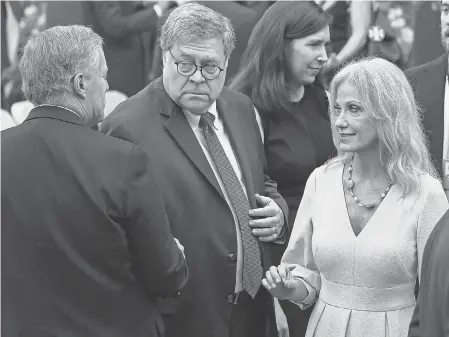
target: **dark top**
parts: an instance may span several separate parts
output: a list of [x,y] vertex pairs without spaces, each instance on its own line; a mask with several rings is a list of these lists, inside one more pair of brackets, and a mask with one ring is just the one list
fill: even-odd
[[130,143],[109,137],[85,127],[74,113],[58,107],[41,106],[32,110],[23,124],[1,132],[2,171],[1,176],[2,193],[1,198],[1,245],[2,337],[75,337],[155,337],[164,334],[164,325],[156,306],[155,296],[170,296],[178,293],[187,281],[187,268],[184,259],[171,234],[156,180],[149,170],[149,161],[142,149]]
[[299,102],[291,104],[288,111],[281,108],[274,113],[267,114],[261,111],[265,132],[265,150],[268,168],[268,175],[278,183],[278,190],[287,202],[289,209],[289,226],[292,226],[301,200],[307,179],[314,169],[322,165],[333,155],[335,148],[333,144],[330,124],[328,116],[328,103],[325,91],[316,85],[306,86],[303,99]]
[[449,210],[435,227],[428,239],[424,252],[422,261],[420,290],[418,299],[410,325],[409,337],[445,337],[449,336],[449,267],[448,263],[449,257]]

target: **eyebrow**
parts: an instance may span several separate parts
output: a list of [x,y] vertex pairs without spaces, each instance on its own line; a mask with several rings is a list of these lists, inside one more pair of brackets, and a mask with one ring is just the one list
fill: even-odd
[[[349,100],[341,103],[346,104],[354,104],[361,105],[363,104],[359,101],[355,100]],[[340,104],[336,99],[335,102],[336,104]]]
[[328,39],[322,39],[314,38],[310,40],[309,39],[308,43],[320,43],[322,42],[327,43],[332,42]]
[[[200,58],[201,63],[219,63],[219,61],[218,60],[213,58],[214,57],[205,56]],[[178,56],[179,58],[184,57],[191,59],[195,59],[194,58],[192,55],[188,55],[181,52],[179,56]]]

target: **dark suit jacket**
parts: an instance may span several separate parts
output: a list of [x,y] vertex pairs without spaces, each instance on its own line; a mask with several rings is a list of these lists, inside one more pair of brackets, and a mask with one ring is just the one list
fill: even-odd
[[444,131],[444,103],[445,85],[447,69],[447,62],[448,56],[445,54],[433,61],[406,71],[406,75],[410,81],[414,89],[415,94],[415,98],[419,104],[423,109],[423,124],[424,130],[429,141],[429,149],[435,166],[440,174],[442,174],[442,166]]
[[2,336],[7,337],[79,337],[138,337],[161,336],[165,327],[155,305],[155,296],[170,296],[180,291],[187,281],[187,269],[184,258],[171,235],[156,181],[148,169],[147,157],[140,148],[127,142],[109,137],[82,126],[80,119],[70,111],[57,107],[43,107],[34,108],[24,123],[1,133],[2,171],[1,221],[2,227],[1,243],[2,293]]
[[129,96],[133,95],[145,87],[152,62],[152,58],[157,31],[158,18],[152,6],[145,8],[139,7],[138,1],[89,1],[84,3],[86,25],[91,25],[93,30],[104,38],[104,52],[108,67],[108,82],[111,90],[117,90]]
[[[174,236],[184,245],[190,272],[190,280],[174,306],[170,306],[167,311],[176,313],[173,324],[167,325],[167,336],[229,337],[230,319],[233,305],[228,302],[228,295],[234,293],[235,286],[237,241],[234,220],[210,165],[180,107],[174,103],[165,90],[160,77],[143,90],[118,106],[102,123],[101,131],[116,137],[128,140],[143,147],[149,156],[154,158],[154,169],[163,192],[168,216]],[[280,205],[287,216],[287,206],[276,189],[276,184],[264,175],[265,157],[252,103],[247,97],[224,88],[217,102],[217,111],[222,117],[241,168],[251,207],[256,208],[255,193],[267,195]],[[266,325],[268,331],[273,317],[273,307],[272,298],[262,286],[261,294],[264,298],[263,304],[257,309],[265,315],[257,324]],[[270,267],[270,247],[274,243],[260,243],[264,270]]]
[[449,229],[449,210],[438,223],[429,237],[424,252],[422,264],[420,292],[410,326],[409,337],[449,337]]

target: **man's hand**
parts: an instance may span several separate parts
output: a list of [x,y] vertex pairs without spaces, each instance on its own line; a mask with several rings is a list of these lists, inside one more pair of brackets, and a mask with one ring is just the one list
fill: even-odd
[[258,237],[260,241],[266,242],[270,242],[276,240],[281,232],[284,224],[284,218],[283,213],[280,207],[270,198],[266,197],[256,194],[256,200],[259,205],[263,207],[255,209],[249,211],[249,215],[253,218],[249,224],[252,228],[252,234]]

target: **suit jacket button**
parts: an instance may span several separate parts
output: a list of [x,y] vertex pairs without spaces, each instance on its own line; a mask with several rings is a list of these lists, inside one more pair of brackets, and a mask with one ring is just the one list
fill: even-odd
[[234,294],[228,294],[226,298],[227,302],[232,303],[234,302]]
[[231,253],[229,254],[228,255],[228,261],[234,262],[237,261],[237,254],[235,253]]

